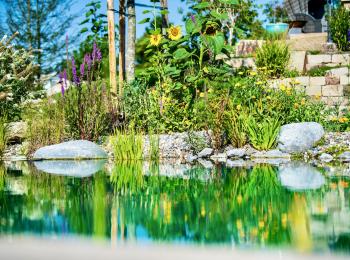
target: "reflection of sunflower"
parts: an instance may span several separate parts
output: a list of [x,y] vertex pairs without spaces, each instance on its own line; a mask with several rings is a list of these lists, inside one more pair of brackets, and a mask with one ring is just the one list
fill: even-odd
[[172,40],[179,40],[182,36],[181,27],[179,26],[173,26],[168,29],[168,37]]
[[150,44],[154,46],[158,46],[160,44],[161,40],[161,38],[162,38],[160,34],[154,34],[150,35]]

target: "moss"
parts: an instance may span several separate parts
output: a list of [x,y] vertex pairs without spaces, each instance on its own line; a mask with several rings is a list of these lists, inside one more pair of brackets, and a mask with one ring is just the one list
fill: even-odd
[[326,153],[327,153],[337,156],[346,151],[349,151],[349,148],[347,146],[341,145],[335,145],[333,146],[328,147],[323,151]]

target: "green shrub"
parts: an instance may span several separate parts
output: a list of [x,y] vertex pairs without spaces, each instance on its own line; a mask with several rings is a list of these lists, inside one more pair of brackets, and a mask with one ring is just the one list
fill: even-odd
[[337,8],[332,10],[332,15],[327,17],[328,22],[329,22],[330,31],[332,39],[337,46],[338,49],[342,51],[347,51],[350,47],[350,43],[348,33],[350,29],[350,11],[343,7],[341,6]]
[[56,144],[63,141],[71,136],[66,132],[66,123],[64,113],[64,108],[62,103],[55,99],[54,98],[44,100],[40,103],[35,105],[28,106],[23,113],[23,117],[28,125],[27,129],[26,136],[28,143],[28,149],[27,153],[30,154],[39,148],[47,145]]
[[258,122],[251,116],[247,121],[247,126],[249,139],[253,147],[259,150],[267,150],[272,148],[276,145],[276,141],[280,128],[280,120],[277,118],[265,118],[262,122]]
[[8,39],[5,36],[0,42],[0,111],[6,114],[9,120],[18,120],[20,116],[20,104],[27,99],[30,91],[36,90],[37,86],[35,83],[35,77],[34,77],[37,67],[34,63],[34,58],[31,52],[14,47],[11,43],[16,36],[16,34]]
[[1,159],[5,151],[7,144],[7,130],[8,132],[7,119],[4,117],[0,117],[0,159]]
[[159,161],[160,154],[159,145],[159,136],[155,134],[151,134],[149,135],[150,149],[150,155],[149,159],[156,162]]
[[125,132],[117,130],[112,138],[111,142],[113,146],[114,156],[116,160],[141,160],[143,157],[143,135],[139,134],[132,130],[128,132]]
[[284,41],[276,41],[268,41],[263,44],[263,46],[256,51],[256,66],[261,69],[265,70],[266,74],[271,77],[279,77],[283,75],[287,71],[288,65],[290,59],[290,55],[289,48]]

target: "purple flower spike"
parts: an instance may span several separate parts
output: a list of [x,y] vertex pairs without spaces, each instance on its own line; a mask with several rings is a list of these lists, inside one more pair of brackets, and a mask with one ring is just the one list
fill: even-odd
[[84,63],[86,63],[88,67],[88,73],[91,69],[92,63],[92,59],[90,54],[85,54],[84,59]]
[[63,74],[64,83],[64,87],[67,88],[67,73],[66,69],[64,69]]
[[80,75],[82,79],[84,78],[85,70],[85,63],[83,62],[80,66]]
[[347,34],[347,39],[349,43],[350,41],[350,29],[348,29]]
[[72,68],[73,82],[77,85],[81,84],[80,83],[79,77],[78,77],[77,73],[77,69],[75,63],[74,57],[72,57]]
[[96,43],[97,42],[94,42],[93,47],[92,57],[93,61],[98,61],[98,62],[102,60],[102,56],[101,52]]
[[190,16],[193,23],[196,23],[196,20],[194,15],[192,15]]

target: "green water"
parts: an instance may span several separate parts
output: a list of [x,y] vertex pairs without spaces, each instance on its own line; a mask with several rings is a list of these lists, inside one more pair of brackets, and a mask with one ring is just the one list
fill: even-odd
[[261,248],[284,249],[311,252],[332,252],[350,254],[350,200],[349,177],[332,175],[324,169],[315,169],[326,182],[319,187],[310,189],[294,190],[283,186],[279,177],[280,169],[274,166],[260,165],[248,168],[228,168],[220,165],[209,170],[199,166],[189,167],[177,166],[171,168],[160,165],[145,164],[141,163],[109,165],[91,176],[78,178],[48,174],[37,170],[33,164],[21,163],[10,167],[0,164],[0,236],[29,235],[64,238],[70,236],[111,240],[113,244],[121,241],[141,243],[163,242],[174,244],[213,244],[228,245],[240,248]]

